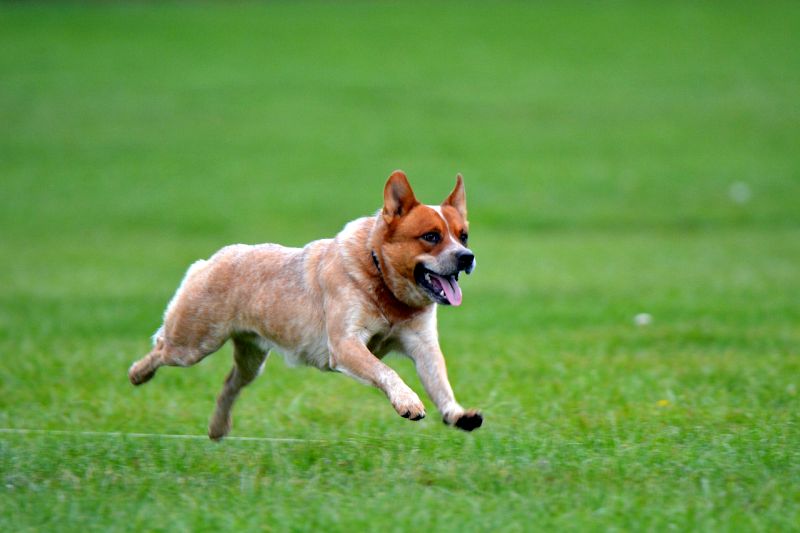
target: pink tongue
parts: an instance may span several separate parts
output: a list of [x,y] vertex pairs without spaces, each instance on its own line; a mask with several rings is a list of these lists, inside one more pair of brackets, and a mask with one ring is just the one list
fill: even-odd
[[440,283],[445,293],[445,295],[450,304],[454,306],[459,306],[462,302],[462,292],[456,280],[450,277],[443,277],[438,275],[432,274]]

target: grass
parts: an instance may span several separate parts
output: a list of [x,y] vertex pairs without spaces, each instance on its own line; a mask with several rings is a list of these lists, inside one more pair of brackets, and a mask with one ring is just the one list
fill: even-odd
[[[276,356],[236,407],[233,435],[305,439],[299,442],[181,440],[80,434],[0,432],[0,530],[57,530],[603,530],[797,530],[800,523],[800,302],[800,44],[797,3],[617,3],[604,4],[365,3],[185,4],[5,4],[0,7],[0,406],[0,428],[139,433],[202,434],[230,360],[229,348],[189,370],[165,369],[147,386],[135,389],[126,382],[126,367],[148,350],[148,339],[188,263],[232,242],[274,241],[294,245],[335,233],[346,221],[379,208],[383,181],[393,168],[405,168],[421,199],[435,203],[449,191],[458,170],[466,177],[478,270],[464,284],[465,304],[440,311],[440,334],[455,391],[463,404],[483,408],[487,423],[472,435],[443,427],[435,413],[413,424],[396,416],[381,394],[342,376],[285,367]],[[417,391],[422,391],[408,360],[389,361]],[[653,314],[652,326],[636,327],[632,318],[641,311]],[[730,193],[745,187],[745,202]]]

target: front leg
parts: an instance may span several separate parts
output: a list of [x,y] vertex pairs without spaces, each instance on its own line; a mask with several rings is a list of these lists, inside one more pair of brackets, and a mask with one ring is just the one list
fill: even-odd
[[483,417],[480,411],[475,409],[465,410],[455,399],[453,391],[448,379],[445,360],[439,345],[434,319],[430,326],[406,332],[403,339],[404,348],[408,356],[414,361],[418,375],[426,391],[441,413],[446,424],[455,426],[466,431],[471,431],[481,426],[483,421]]
[[394,370],[379,360],[370,352],[362,341],[355,336],[330,342],[330,364],[331,368],[351,376],[363,383],[377,387],[385,393],[395,410],[403,417],[416,421],[425,417],[425,409],[417,394],[407,386]]

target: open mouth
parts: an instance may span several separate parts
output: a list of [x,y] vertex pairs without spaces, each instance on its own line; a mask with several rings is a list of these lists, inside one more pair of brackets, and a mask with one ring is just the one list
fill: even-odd
[[451,275],[444,275],[438,274],[426,268],[422,264],[418,264],[414,271],[415,280],[419,286],[423,288],[430,298],[435,302],[441,304],[457,306],[462,303],[462,293],[458,283],[458,272]]

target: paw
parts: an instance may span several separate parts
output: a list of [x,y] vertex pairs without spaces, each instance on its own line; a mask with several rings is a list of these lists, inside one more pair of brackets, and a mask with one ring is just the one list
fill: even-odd
[[483,418],[482,414],[477,409],[470,409],[458,415],[450,417],[445,416],[443,420],[445,424],[452,425],[458,428],[469,432],[482,426]]
[[143,384],[152,379],[155,374],[155,370],[149,370],[138,361],[131,366],[128,372],[128,376],[131,383],[135,386]]
[[392,405],[400,416],[407,418],[413,421],[418,421],[425,417],[425,408],[417,395],[412,390],[408,393],[400,396],[392,401]]
[[208,435],[211,440],[218,441],[230,433],[232,426],[232,419],[229,417],[219,419],[215,416],[209,425],[208,431]]

